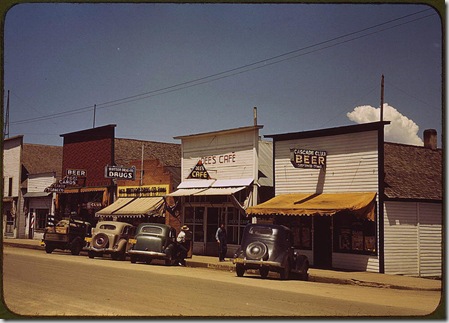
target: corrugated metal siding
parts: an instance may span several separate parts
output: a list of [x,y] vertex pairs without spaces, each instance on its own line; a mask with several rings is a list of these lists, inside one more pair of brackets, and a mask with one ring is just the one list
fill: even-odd
[[408,202],[395,202],[387,201],[384,205],[384,214],[385,224],[384,239],[385,261],[385,274],[392,274],[410,275],[414,276],[418,275],[418,229],[416,209],[416,203]]
[[[378,191],[378,142],[376,131],[357,134],[357,140],[354,140],[354,134],[347,134],[325,137],[280,141],[276,141],[275,154],[275,185],[276,195],[298,192],[343,192]],[[290,161],[290,150],[296,148],[327,151],[326,170],[295,168]]]
[[442,204],[422,203],[418,203],[419,229],[419,272],[420,276],[436,276],[441,277],[442,273]]

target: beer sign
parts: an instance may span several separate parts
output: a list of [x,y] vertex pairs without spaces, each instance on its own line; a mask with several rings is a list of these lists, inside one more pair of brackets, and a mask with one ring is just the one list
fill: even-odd
[[304,168],[321,169],[326,167],[326,161],[327,153],[326,151],[322,151],[306,149],[290,149],[290,158],[292,165],[296,168]]

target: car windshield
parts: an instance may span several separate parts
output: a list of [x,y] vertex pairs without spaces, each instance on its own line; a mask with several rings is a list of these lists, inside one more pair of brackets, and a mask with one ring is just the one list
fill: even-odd
[[272,228],[268,227],[256,226],[254,226],[250,228],[249,232],[250,234],[259,235],[271,236],[273,233]]
[[100,226],[99,229],[110,230],[115,230],[116,228],[116,226],[114,225],[108,224],[104,224]]
[[157,235],[161,235],[162,233],[162,228],[158,227],[149,226],[145,226],[141,229],[141,233],[145,233]]

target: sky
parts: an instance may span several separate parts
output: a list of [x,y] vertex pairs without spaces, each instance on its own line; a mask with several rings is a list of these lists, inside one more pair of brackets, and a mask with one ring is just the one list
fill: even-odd
[[26,3],[13,6],[6,13],[4,24],[4,108],[9,105],[9,136],[24,135],[24,143],[63,145],[62,134],[110,124],[116,124],[115,137],[164,142],[181,143],[175,137],[253,125],[253,107],[257,107],[257,122],[265,127],[259,132],[262,136],[346,126],[379,120],[381,99],[381,79],[384,74],[384,119],[392,122],[385,128],[387,141],[422,146],[423,130],[436,129],[438,133],[438,147],[442,146],[442,23],[438,12],[428,5],[402,4],[180,4],[158,3],[124,4]]

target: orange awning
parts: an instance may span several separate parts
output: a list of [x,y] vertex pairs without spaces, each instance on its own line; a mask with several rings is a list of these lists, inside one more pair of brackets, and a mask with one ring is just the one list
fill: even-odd
[[316,215],[333,215],[338,212],[347,211],[359,216],[365,217],[370,220],[374,221],[375,217],[375,203],[376,193],[370,192],[364,192],[362,193],[299,193],[279,195],[261,204],[251,207],[246,210],[247,215],[255,216],[260,215],[278,215],[293,216]]

